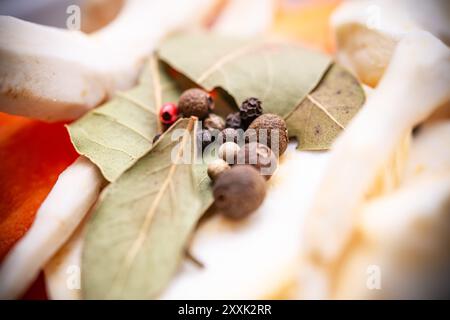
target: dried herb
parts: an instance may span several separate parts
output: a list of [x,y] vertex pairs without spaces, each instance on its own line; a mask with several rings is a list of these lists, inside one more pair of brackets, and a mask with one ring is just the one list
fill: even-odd
[[297,137],[300,149],[307,150],[320,150],[327,149],[331,144],[339,133],[344,129],[363,104],[365,100],[365,95],[362,88],[354,77],[339,65],[334,64],[327,72],[317,88],[311,93],[285,118],[289,135]]
[[70,137],[74,146],[78,153],[87,157],[98,166],[107,180],[114,181],[127,169],[133,165],[137,160],[150,150],[154,136],[161,131],[158,117],[160,108],[164,102],[177,101],[180,92],[176,84],[165,72],[162,65],[153,56],[142,72],[138,86],[126,92],[117,94],[113,99],[101,106],[89,112],[81,118],[68,126]]
[[[194,164],[177,163],[177,159],[181,159],[187,154],[194,155],[195,133],[195,118],[179,120],[171,129],[162,135],[154,147],[131,168],[125,172],[114,182],[105,189],[91,219],[88,223],[84,246],[82,264],[82,285],[84,297],[88,299],[140,299],[155,298],[167,284],[175,272],[183,256],[186,243],[198,220],[204,212],[205,200],[204,195],[199,190],[199,179],[201,170],[194,172]],[[176,129],[186,129],[184,135],[173,142],[171,133]],[[176,159],[170,158],[174,147],[176,148]]]
[[[350,118],[354,115],[364,102],[364,94],[358,82],[345,70],[333,64],[330,58],[322,54],[291,43],[258,39],[252,40],[219,36],[206,33],[187,33],[176,35],[163,42],[158,51],[160,59],[177,71],[198,85],[209,91],[215,88],[221,88],[234,98],[238,106],[246,99],[253,96],[263,101],[264,112],[278,114],[288,121],[289,134],[298,138],[300,149],[326,149],[342,129],[335,120],[340,119],[339,125],[345,126]],[[312,97],[319,96],[314,92],[320,91],[320,101],[314,113],[324,110],[333,110],[315,118],[310,118],[312,108],[308,109],[302,106]],[[339,89],[333,91],[329,88],[341,88],[341,94],[337,93]],[[334,71],[338,69],[341,76],[336,77]],[[328,74],[328,79],[324,79],[324,74]],[[197,48],[207,48],[200,51]],[[311,128],[321,128],[316,130]]]

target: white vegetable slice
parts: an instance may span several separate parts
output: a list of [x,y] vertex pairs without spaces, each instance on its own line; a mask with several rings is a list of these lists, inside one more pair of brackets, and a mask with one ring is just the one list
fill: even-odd
[[20,241],[15,245],[4,259],[0,267],[0,299],[12,299],[20,297],[37,276],[43,267],[62,245],[67,240],[96,200],[104,180],[96,167],[86,158],[80,157],[60,175],[55,185],[39,209],[34,222],[30,229]]
[[47,292],[49,299],[54,300],[81,300],[81,259],[83,239],[85,227],[85,221],[88,219],[89,215],[80,224],[77,229],[70,238],[51,259],[44,269]]
[[440,121],[421,128],[417,136],[414,140],[409,153],[409,159],[407,163],[405,175],[403,183],[408,183],[408,181],[419,176],[430,174],[437,175],[442,172],[443,173],[450,170],[450,119],[445,121]]
[[[449,233],[450,229],[450,165],[448,171],[439,175],[416,178],[395,192],[365,204],[361,212],[361,223],[358,229],[359,235],[359,241],[354,243],[347,253],[346,258],[336,270],[335,288],[330,296],[337,298],[377,298],[392,299],[443,298],[448,293],[449,287],[447,280],[450,261]],[[369,277],[368,272],[370,266],[374,266],[380,271],[379,275],[381,286],[375,290],[370,290],[367,284]]]
[[[392,193],[372,200],[364,204],[359,215],[360,221],[357,227],[359,238],[347,251],[346,258],[335,272],[335,289],[331,295],[336,298],[419,298],[442,297],[449,288],[447,282],[443,281],[448,275],[450,259],[449,237],[450,219],[450,148],[450,121],[444,121],[422,129],[414,138],[411,145],[404,178],[398,190]],[[367,283],[369,266],[379,268],[381,289],[368,290]]]
[[389,62],[397,44],[406,34],[420,30],[426,30],[450,45],[450,5],[448,1],[444,0],[423,1],[419,0],[362,0],[360,1],[347,1],[342,3],[334,13],[332,19],[332,26],[336,37],[338,49],[337,55],[338,61],[355,72],[364,83],[375,86],[381,78]]
[[118,17],[104,28],[92,34],[87,35],[77,31],[64,30],[35,24],[10,17],[0,16],[0,111],[51,121],[75,119],[91,108],[106,100],[116,89],[126,89],[133,85],[144,59],[154,48],[159,40],[170,31],[195,17],[197,19],[206,13],[217,0],[188,0],[184,1],[168,0],[149,1],[145,0],[127,0]]
[[450,96],[448,85],[450,78],[450,50],[442,43],[430,34],[425,32],[417,32],[405,36],[397,46],[390,64],[379,86],[372,93],[363,108],[333,145],[329,165],[324,174],[319,192],[315,196],[314,202],[306,223],[306,253],[307,261],[330,277],[343,254],[343,250],[348,246],[358,221],[358,211],[376,182],[380,174],[395,154],[397,149],[413,126],[422,121],[441,105],[448,103]]

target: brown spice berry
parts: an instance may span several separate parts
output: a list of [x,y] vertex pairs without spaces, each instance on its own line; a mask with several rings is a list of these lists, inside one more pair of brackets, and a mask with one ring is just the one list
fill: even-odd
[[240,148],[235,142],[226,142],[220,146],[218,152],[218,156],[229,164],[232,165],[236,163],[238,152],[239,154]]
[[[248,142],[252,142],[256,141],[265,144],[278,156],[282,155],[285,151],[289,140],[288,136],[287,127],[285,122],[280,116],[273,114],[263,114],[254,120],[250,125],[246,132],[246,139]],[[278,141],[273,141],[271,136],[278,134]]]
[[211,112],[205,120],[204,120],[203,124],[206,129],[216,129],[221,131],[222,130],[225,128],[225,122],[223,119],[223,118],[216,114],[212,113]]
[[211,180],[215,181],[219,175],[225,171],[230,169],[231,168],[226,161],[225,161],[221,159],[215,159],[215,160],[208,164],[207,171],[208,176],[212,179]]
[[179,99],[178,108],[180,113],[182,113],[184,117],[196,116],[200,119],[204,119],[208,115],[209,111],[213,108],[213,101],[210,95],[206,91],[196,88],[192,88],[194,89],[189,89],[183,92]]
[[226,128],[220,132],[218,136],[218,142],[221,143],[229,142],[233,142],[237,143],[238,137],[238,133],[236,129],[230,128]]
[[267,179],[269,179],[275,171],[277,167],[277,158],[270,148],[265,145],[255,142],[251,142],[243,146],[238,153],[237,158],[237,164],[247,164],[251,165],[257,169],[259,173]]
[[230,113],[226,118],[226,127],[229,128],[237,129],[241,128],[241,123],[240,112],[236,112],[234,113]]
[[261,105],[261,101],[256,98],[252,97],[243,101],[243,102],[240,108],[240,113],[241,125],[245,130],[251,123],[251,122],[264,113]]
[[213,186],[213,193],[215,201],[215,206],[226,216],[234,219],[238,219],[246,217],[257,209],[262,203],[266,194],[266,185],[265,180],[261,177],[256,169],[248,165],[237,165],[219,175]]

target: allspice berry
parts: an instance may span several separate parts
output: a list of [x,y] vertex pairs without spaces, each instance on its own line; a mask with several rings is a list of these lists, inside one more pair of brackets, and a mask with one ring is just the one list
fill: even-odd
[[230,169],[231,168],[227,162],[222,159],[215,159],[215,160],[208,164],[207,171],[208,176],[210,177],[212,181],[215,181],[219,175],[225,171]]
[[275,171],[277,167],[277,158],[270,148],[265,145],[261,144],[257,142],[253,142],[245,144],[238,153],[237,158],[237,164],[246,164],[251,165],[257,169],[259,173],[267,179],[269,179]]
[[183,92],[179,99],[178,108],[180,113],[182,113],[184,117],[196,116],[200,119],[204,119],[208,115],[209,111],[213,108],[213,101],[210,95],[205,91],[197,88],[193,88],[187,90]]
[[240,112],[236,112],[234,113],[230,113],[226,118],[226,127],[229,128],[237,129],[241,128],[241,123]]
[[253,167],[248,165],[237,165],[219,175],[216,180],[213,187],[213,193],[215,201],[215,206],[226,216],[233,219],[239,219],[247,217],[251,213],[255,211],[262,203],[266,194],[266,182],[259,174],[257,170]]
[[238,153],[240,149],[239,145],[234,142],[226,142],[220,146],[218,150],[218,156],[229,164],[232,165],[236,163]]
[[211,112],[205,120],[204,120],[203,124],[206,129],[216,129],[220,131],[222,131],[224,128],[225,130],[225,122],[223,118],[216,114],[212,113]]
[[[289,140],[286,123],[280,116],[273,114],[263,114],[257,118],[251,123],[246,132],[246,140],[249,142],[257,142],[265,144],[274,152],[276,156],[282,155],[285,151],[287,147]],[[274,137],[278,136],[278,141],[272,141],[272,134]]]

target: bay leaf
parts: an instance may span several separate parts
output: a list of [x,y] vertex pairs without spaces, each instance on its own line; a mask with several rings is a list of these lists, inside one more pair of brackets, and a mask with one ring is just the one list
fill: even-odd
[[[88,299],[147,299],[157,297],[173,276],[183,256],[186,243],[198,220],[204,212],[203,200],[198,189],[199,175],[194,174],[194,163],[177,163],[186,153],[194,156],[195,132],[195,118],[180,120],[165,133],[161,137],[151,150],[104,190],[88,224],[82,258],[82,280],[83,296]],[[184,129],[183,135],[178,139],[173,140],[172,133],[178,129]]]
[[166,73],[163,66],[153,55],[141,74],[138,85],[130,90],[116,95],[113,99],[101,106],[92,110],[82,117],[68,126],[70,137],[73,144],[78,153],[85,156],[98,166],[105,178],[109,181],[115,181],[124,171],[130,167],[152,147],[152,140],[156,133],[160,131],[160,123],[158,117],[159,108],[163,103],[177,101],[180,93],[177,84]]
[[235,99],[238,106],[244,100],[250,97],[257,97],[263,101],[264,112],[276,113],[282,116],[287,115],[296,106],[315,88],[330,65],[331,59],[327,56],[318,52],[306,49],[293,43],[260,39],[243,39],[216,35],[212,33],[195,32],[178,34],[163,41],[158,50],[158,55],[164,62],[210,92],[215,88],[222,88]]
[[206,33],[185,33],[174,36],[163,42],[158,51],[158,56],[167,64],[190,79],[198,85],[208,90],[221,88],[234,98],[238,105],[246,98],[254,96],[262,100],[265,113],[274,113],[283,117],[287,122],[289,135],[299,141],[298,150],[319,150],[328,149],[333,141],[357,112],[364,102],[364,93],[359,83],[349,72],[332,62],[330,58],[322,54],[291,43],[258,39],[246,39],[223,37]]
[[343,130],[365,102],[365,95],[363,89],[354,77],[347,71],[337,64],[333,64],[317,87],[288,115],[285,118],[290,137],[296,137],[299,142],[299,149],[304,150],[321,150],[328,149],[339,133]]

